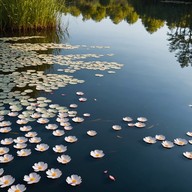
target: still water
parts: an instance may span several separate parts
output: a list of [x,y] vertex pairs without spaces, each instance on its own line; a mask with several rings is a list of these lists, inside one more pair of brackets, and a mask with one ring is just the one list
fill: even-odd
[[[28,147],[33,153],[27,157],[18,157],[13,145],[9,146],[10,152],[15,158],[10,163],[0,164],[0,168],[4,168],[6,175],[12,175],[16,180],[14,184],[21,183],[26,185],[28,192],[41,192],[45,190],[49,192],[57,191],[78,192],[90,191],[95,192],[101,191],[112,192],[121,191],[142,192],[166,192],[179,191],[190,192],[192,187],[191,178],[192,167],[190,160],[183,156],[183,152],[192,150],[191,145],[179,146],[175,145],[172,149],[163,148],[159,140],[154,144],[148,144],[143,141],[143,137],[161,134],[165,135],[166,139],[173,142],[175,138],[191,139],[185,134],[192,131],[192,110],[189,106],[192,102],[192,70],[189,61],[186,66],[182,67],[175,52],[170,52],[170,44],[168,40],[171,29],[165,24],[157,30],[151,33],[146,30],[140,17],[134,24],[129,24],[123,20],[116,24],[108,17],[104,18],[99,22],[91,19],[85,20],[81,14],[76,17],[67,12],[62,19],[64,26],[68,23],[67,29],[69,36],[61,37],[59,42],[74,45],[81,45],[76,49],[56,49],[49,52],[54,55],[85,54],[104,54],[99,58],[85,58],[84,61],[99,61],[116,62],[124,66],[112,74],[105,71],[82,69],[70,75],[86,82],[59,88],[49,93],[35,90],[31,97],[37,98],[42,96],[53,101],[52,103],[67,107],[74,102],[79,107],[75,109],[82,118],[83,113],[91,113],[90,117],[84,117],[85,121],[79,124],[69,121],[74,128],[70,131],[65,131],[65,135],[61,137],[54,137],[51,131],[46,130],[44,125],[33,122],[28,123],[38,134],[42,139],[42,141],[50,146],[49,150],[42,153],[35,150],[35,145],[28,142]],[[23,176],[33,172],[32,165],[40,160],[48,163],[48,168],[59,168],[62,172],[62,176],[57,179],[48,179],[45,172],[40,172],[41,178],[39,183],[29,185],[23,180]],[[62,144],[68,147],[66,154],[70,156],[72,161],[65,165],[59,164],[56,159],[60,154],[55,153],[52,149],[56,144]],[[23,132],[19,131],[20,125],[16,123],[17,118],[5,115],[5,119],[12,122],[10,133],[0,135],[1,139],[10,137],[15,138],[19,136],[25,136]],[[25,71],[29,69],[44,70],[46,74],[68,74],[60,71],[63,67],[56,62],[52,65],[45,65],[41,68],[34,67],[22,68],[18,71]],[[144,117],[148,119],[144,128],[128,127],[127,123],[121,119],[127,116],[132,117],[135,124],[137,117]],[[82,177],[82,183],[78,186],[72,187],[65,182],[66,178],[74,173]],[[90,150],[101,149],[106,155],[100,159],[95,159],[90,156]],[[79,140],[75,143],[71,144],[64,141],[64,136],[75,135]],[[86,102],[78,102],[77,90],[85,93]],[[94,138],[86,135],[88,130],[97,130],[97,134]],[[122,130],[116,132],[112,128],[113,124],[122,126]],[[49,123],[59,124],[54,116]],[[43,42],[43,39],[34,39],[33,43]],[[115,176],[115,182],[109,179],[109,175]],[[91,46],[106,46],[108,47],[97,48]],[[95,74],[102,74],[102,77],[96,77]],[[107,54],[115,54],[108,58]],[[7,191],[8,187],[0,190]]]

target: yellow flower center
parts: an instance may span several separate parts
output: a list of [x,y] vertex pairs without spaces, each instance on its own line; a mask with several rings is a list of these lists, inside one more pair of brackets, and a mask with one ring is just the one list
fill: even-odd
[[73,178],[72,183],[76,183],[76,180],[74,179]]
[[52,173],[52,175],[54,178],[57,174],[56,173]]
[[16,189],[15,192],[22,192],[18,189]]
[[32,177],[31,176],[30,181],[35,181],[35,179],[36,178]]
[[98,157],[101,155],[99,154],[94,155],[97,157]]
[[38,166],[38,169],[41,170],[42,170],[42,166]]
[[9,184],[9,180],[5,180],[4,183],[4,184],[8,185],[6,184]]

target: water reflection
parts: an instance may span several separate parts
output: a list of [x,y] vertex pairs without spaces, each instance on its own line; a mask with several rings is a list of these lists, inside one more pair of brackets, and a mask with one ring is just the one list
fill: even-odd
[[182,67],[191,65],[191,46],[192,14],[191,12],[192,4],[179,4],[167,3],[156,0],[152,1],[132,0],[119,0],[118,3],[114,0],[97,0],[93,1],[83,0],[80,1],[76,0],[66,0],[66,7],[64,12],[72,14],[74,16],[78,16],[82,13],[83,20],[87,20],[91,19],[98,22],[107,17],[111,19],[113,23],[117,24],[121,22],[121,21],[125,21],[129,24],[134,24],[140,19],[146,30],[151,34],[155,32],[166,24],[170,28],[170,32],[168,33],[169,49],[171,52],[175,52],[178,61]]

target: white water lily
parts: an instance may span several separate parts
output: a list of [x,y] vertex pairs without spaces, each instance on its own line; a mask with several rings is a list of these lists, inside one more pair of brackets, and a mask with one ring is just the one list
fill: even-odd
[[0,155],[3,155],[9,152],[9,148],[5,147],[0,147]]
[[18,124],[22,124],[20,125],[24,124],[27,124],[28,122],[28,120],[24,119],[20,119],[15,122]]
[[57,160],[59,163],[66,164],[70,162],[71,161],[71,157],[67,155],[62,155],[58,157]]
[[173,142],[169,141],[163,141],[162,144],[162,146],[166,148],[170,148],[174,147],[174,146]]
[[147,143],[152,144],[156,143],[156,139],[154,137],[148,136],[142,139]]
[[55,124],[48,124],[48,125],[44,127],[49,130],[54,130],[58,128],[59,127]]
[[0,128],[0,133],[7,133],[11,131],[12,130],[11,127],[3,127],[5,128]]
[[63,152],[67,151],[67,146],[61,145],[55,145],[57,146],[53,147],[53,150],[57,153],[65,153]]
[[74,186],[78,185],[82,183],[82,180],[80,176],[74,174],[70,176],[69,176],[66,178],[66,182],[70,185]]
[[146,124],[141,122],[137,122],[136,124],[135,122],[135,126],[139,128],[142,128],[146,126]]
[[22,126],[24,127],[20,127],[20,131],[27,132],[31,130],[33,128],[30,126]]
[[24,177],[24,181],[25,181],[29,184],[38,183],[40,181],[41,177],[40,175],[34,172],[30,173],[29,175],[25,175]]
[[132,118],[127,116],[128,117],[123,117],[123,121],[128,122],[130,122],[134,120]]
[[65,113],[59,112],[58,117],[63,118],[68,117],[68,113],[63,112]]
[[186,134],[191,137],[192,137],[192,132],[187,132]]
[[48,164],[43,162],[37,162],[39,163],[35,163],[32,167],[33,168],[35,172],[44,171],[48,168]]
[[42,143],[43,144],[37,144],[35,150],[43,152],[44,151],[48,150],[49,148],[50,147],[46,144]]
[[14,147],[14,148],[18,149],[22,149],[27,147],[27,144],[25,143],[18,143],[12,147]]
[[79,99],[80,102],[84,102],[87,101],[87,98],[82,98],[84,97],[80,98]]
[[8,190],[8,192],[22,192],[26,191],[26,189],[25,185],[21,184],[16,184],[18,185],[12,185]]
[[84,94],[84,93],[80,91],[79,91],[75,93],[79,96],[85,95]]
[[90,117],[90,114],[88,113],[84,113],[83,116],[86,117]]
[[191,159],[192,159],[192,152],[184,152],[183,154],[186,158]]
[[0,163],[7,163],[13,160],[15,158],[10,154],[5,154],[2,156],[0,156]]
[[40,143],[41,142],[41,138],[39,137],[33,137],[29,139],[29,142],[32,143]]
[[156,135],[155,138],[160,141],[162,141],[166,139],[164,135]]
[[140,122],[146,122],[147,120],[147,118],[145,117],[139,117],[136,119]]
[[9,121],[3,121],[1,122],[0,123],[0,127],[7,127],[11,125],[11,122]]
[[7,115],[11,117],[13,117],[18,116],[18,112],[9,112]]
[[18,151],[17,150],[17,155],[21,157],[21,156],[25,157],[30,155],[31,153],[31,149],[22,149]]
[[68,107],[73,108],[77,108],[79,106],[76,104],[70,104],[70,106]]
[[96,150],[98,149],[95,150],[90,152],[90,155],[95,158],[101,158],[105,155],[102,150]]
[[25,137],[33,137],[37,136],[37,132],[29,132],[25,134]]
[[9,145],[13,143],[13,139],[11,138],[4,138],[6,139],[2,139],[1,142],[2,145]]
[[14,178],[10,175],[6,175],[2,177],[0,177],[0,188],[3,188],[9,186],[13,183],[14,183],[15,179],[16,178]]
[[183,146],[185,145],[189,142],[187,140],[180,138],[176,138],[175,140],[174,138],[174,142],[176,145]]
[[116,131],[118,131],[122,129],[123,128],[119,125],[113,125],[112,128],[113,129]]
[[130,127],[134,127],[136,125],[133,123],[128,123],[129,128]]
[[0,176],[4,173],[4,169],[2,168],[0,168]]
[[80,123],[84,121],[84,119],[80,117],[76,117],[72,118],[72,121],[78,123]]
[[25,143],[29,140],[25,137],[16,137],[18,138],[14,139],[14,142],[17,143]]
[[73,127],[71,126],[64,126],[64,129],[68,131],[73,129]]
[[49,119],[45,118],[40,118],[36,121],[41,124],[45,124],[49,122]]
[[65,141],[70,142],[68,143],[73,143],[77,141],[78,140],[76,136],[67,136],[66,138],[65,136]]
[[41,116],[41,114],[39,113],[35,113],[31,114],[31,117],[35,119],[42,117]]
[[87,131],[87,133],[88,135],[93,137],[93,136],[97,135],[97,132],[93,130],[91,130]]
[[55,130],[54,132],[53,130],[53,135],[56,136],[60,136],[64,135],[65,132],[62,130]]
[[46,173],[48,178],[50,178],[54,179],[59,178],[62,174],[62,172],[58,169],[52,168],[46,171]]

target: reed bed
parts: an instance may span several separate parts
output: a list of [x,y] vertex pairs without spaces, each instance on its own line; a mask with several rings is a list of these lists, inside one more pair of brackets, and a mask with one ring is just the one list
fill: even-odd
[[59,24],[61,16],[61,12],[60,12],[63,8],[64,4],[64,0],[0,0],[0,29],[3,30],[20,30],[24,31],[32,29],[38,29],[53,28],[57,26]]

